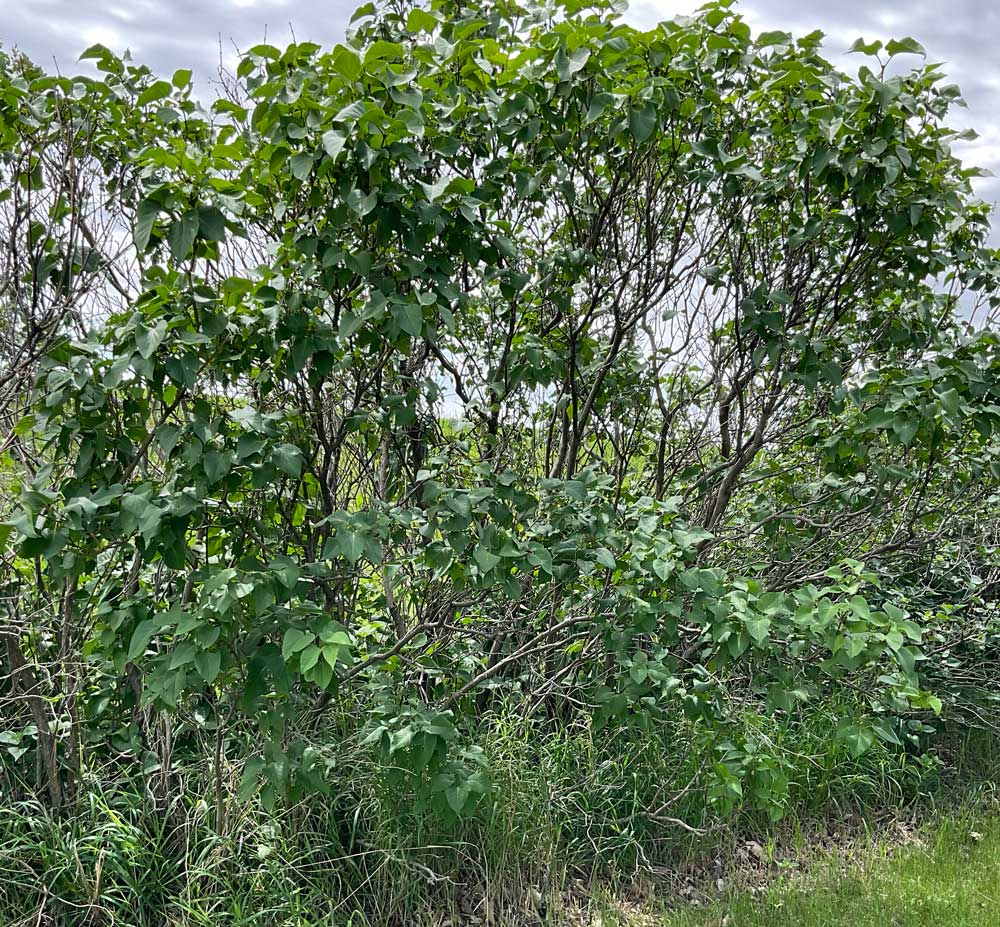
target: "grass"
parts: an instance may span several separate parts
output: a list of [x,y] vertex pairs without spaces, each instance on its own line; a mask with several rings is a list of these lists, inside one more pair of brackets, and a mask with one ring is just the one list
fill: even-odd
[[[355,752],[334,766],[329,797],[315,796],[294,807],[268,812],[256,802],[230,804],[228,830],[223,836],[214,831],[208,776],[193,767],[173,799],[157,800],[135,779],[92,781],[75,810],[56,818],[34,800],[5,800],[0,793],[0,924],[45,927],[122,924],[132,927],[364,927],[368,925],[472,923],[471,914],[497,926],[565,923],[580,927],[579,910],[597,905],[596,895],[618,896],[651,869],[673,867],[709,853],[731,860],[740,840],[756,834],[764,845],[777,830],[766,814],[748,802],[706,838],[645,819],[643,812],[699,775],[699,730],[682,720],[652,731],[622,729],[595,734],[584,727],[544,732],[514,716],[494,718],[478,739],[489,756],[495,779],[494,800],[466,821],[444,820]],[[788,769],[787,819],[777,827],[788,834],[791,820],[801,821],[803,834],[818,821],[866,812],[890,813],[904,806],[928,808],[950,788],[938,767],[878,744],[854,759],[828,735],[850,706],[825,703],[792,722],[748,713],[731,736],[756,739]],[[812,902],[847,910],[834,893],[844,891],[864,906],[875,866],[845,874],[832,871],[801,897],[794,883],[772,886],[764,900],[734,895],[733,904],[656,920],[670,927],[720,925],[769,923]],[[946,778],[966,783],[990,779],[1000,765],[990,743],[968,742],[955,747]],[[714,820],[704,789],[694,789],[669,811],[694,826]],[[1000,829],[991,826],[968,853],[997,852]],[[941,826],[941,849],[960,845],[961,823],[953,833]],[[629,923],[611,900],[603,924]],[[234,744],[230,783],[240,775]]]
[[661,921],[662,927],[811,927],[993,927],[1000,922],[1000,818],[960,812],[940,818],[934,825],[922,829],[913,844],[895,847],[890,840],[873,841],[847,857],[839,854],[813,867],[806,876],[778,881],[756,896],[747,891],[703,909],[665,915]]

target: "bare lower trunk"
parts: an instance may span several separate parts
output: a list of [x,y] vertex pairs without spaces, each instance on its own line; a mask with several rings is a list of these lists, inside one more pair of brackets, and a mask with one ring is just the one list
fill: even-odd
[[55,809],[62,805],[63,791],[57,756],[57,741],[52,729],[46,701],[41,695],[38,680],[33,668],[23,655],[18,636],[11,632],[2,632],[0,638],[3,643],[10,671],[11,686],[14,693],[20,692],[26,701],[37,729],[39,765],[51,805]]

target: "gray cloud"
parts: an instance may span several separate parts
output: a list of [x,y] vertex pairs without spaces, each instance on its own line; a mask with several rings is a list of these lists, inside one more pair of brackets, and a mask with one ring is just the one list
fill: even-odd
[[[941,63],[948,82],[958,83],[968,108],[953,110],[950,122],[958,129],[973,128],[980,136],[973,142],[956,142],[955,151],[966,163],[985,168],[1000,176],[1000,59],[995,50],[1000,37],[1000,6],[993,0],[952,0],[948,4],[927,0],[747,0],[737,7],[754,30],[781,29],[800,35],[819,29],[825,33],[824,54],[841,69],[852,74],[866,61],[863,56],[847,53],[850,46],[859,36],[869,40],[914,37],[926,48],[929,61]],[[640,0],[632,5],[629,18],[646,27],[665,17],[696,7],[681,0]],[[1000,201],[1000,177],[976,180],[977,195],[992,203]]]
[[[281,46],[294,38],[328,44],[342,40],[353,5],[349,2],[331,2],[322,13],[319,6],[280,0],[68,0],[12,0],[0,28],[0,43],[15,45],[40,64],[50,67],[54,61],[63,72],[84,70],[85,66],[77,63],[78,54],[91,44],[101,43],[120,53],[128,48],[136,61],[149,65],[154,71],[167,74],[180,67],[193,68],[196,80],[207,81],[214,78],[222,61],[230,65],[236,58],[236,51],[265,40]],[[0,0],[1,9],[8,0]]]
[[[231,67],[236,51],[266,39],[280,45],[294,37],[327,45],[342,39],[352,10],[360,0],[330,0],[326,3],[305,3],[292,0],[47,0],[1,0],[0,44],[17,46],[40,64],[50,66],[55,62],[63,72],[84,69],[76,60],[81,50],[98,41],[120,52],[129,47],[135,59],[166,75],[180,67],[193,67],[196,81],[207,82],[215,77],[221,60]],[[863,61],[845,52],[856,37],[889,39],[911,35],[926,46],[930,60],[943,63],[949,78],[961,85],[969,109],[955,113],[954,122],[959,128],[976,128],[981,138],[956,148],[965,161],[1000,172],[1000,59],[995,50],[1000,37],[1000,6],[993,0],[953,0],[946,4],[927,0],[746,0],[738,7],[754,29],[780,28],[800,35],[818,28],[826,33],[826,54],[845,70],[854,71]],[[626,17],[638,26],[649,26],[659,20],[694,11],[702,0],[636,0]],[[979,180],[978,193],[989,201],[1000,201],[1000,179]]]

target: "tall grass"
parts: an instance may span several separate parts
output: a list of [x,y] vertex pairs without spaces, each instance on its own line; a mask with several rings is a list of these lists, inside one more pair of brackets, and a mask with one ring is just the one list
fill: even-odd
[[[597,880],[610,884],[733,844],[740,835],[767,833],[772,823],[750,796],[727,817],[712,805],[701,778],[714,757],[697,724],[683,719],[648,730],[621,728],[595,733],[584,725],[546,731],[512,712],[492,717],[478,733],[493,770],[494,792],[470,817],[458,821],[426,807],[367,754],[347,747],[332,771],[331,794],[268,813],[254,801],[240,806],[232,796],[228,832],[216,834],[207,776],[188,775],[186,788],[171,803],[158,802],[141,781],[93,782],[72,811],[57,819],[34,801],[0,806],[0,924],[222,925],[308,925],[416,923],[433,912],[503,923],[554,918],[558,903],[574,885],[581,892]],[[827,702],[791,719],[746,713],[732,736],[766,742],[788,776],[785,815],[800,819],[851,810],[884,809],[940,793],[942,779],[938,765],[881,743],[855,758],[829,734],[839,718],[859,707]],[[952,760],[966,764],[966,752],[984,753],[981,745],[959,743]],[[655,821],[647,812],[663,805],[668,809]]]

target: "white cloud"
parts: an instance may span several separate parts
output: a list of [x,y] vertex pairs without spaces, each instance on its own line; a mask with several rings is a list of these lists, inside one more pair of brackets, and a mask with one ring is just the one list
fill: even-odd
[[88,47],[95,44],[102,44],[110,48],[122,47],[127,42],[120,32],[113,28],[105,26],[94,26],[86,27],[80,31],[75,30],[70,23],[63,28],[64,34],[70,34],[83,41],[83,47]]

